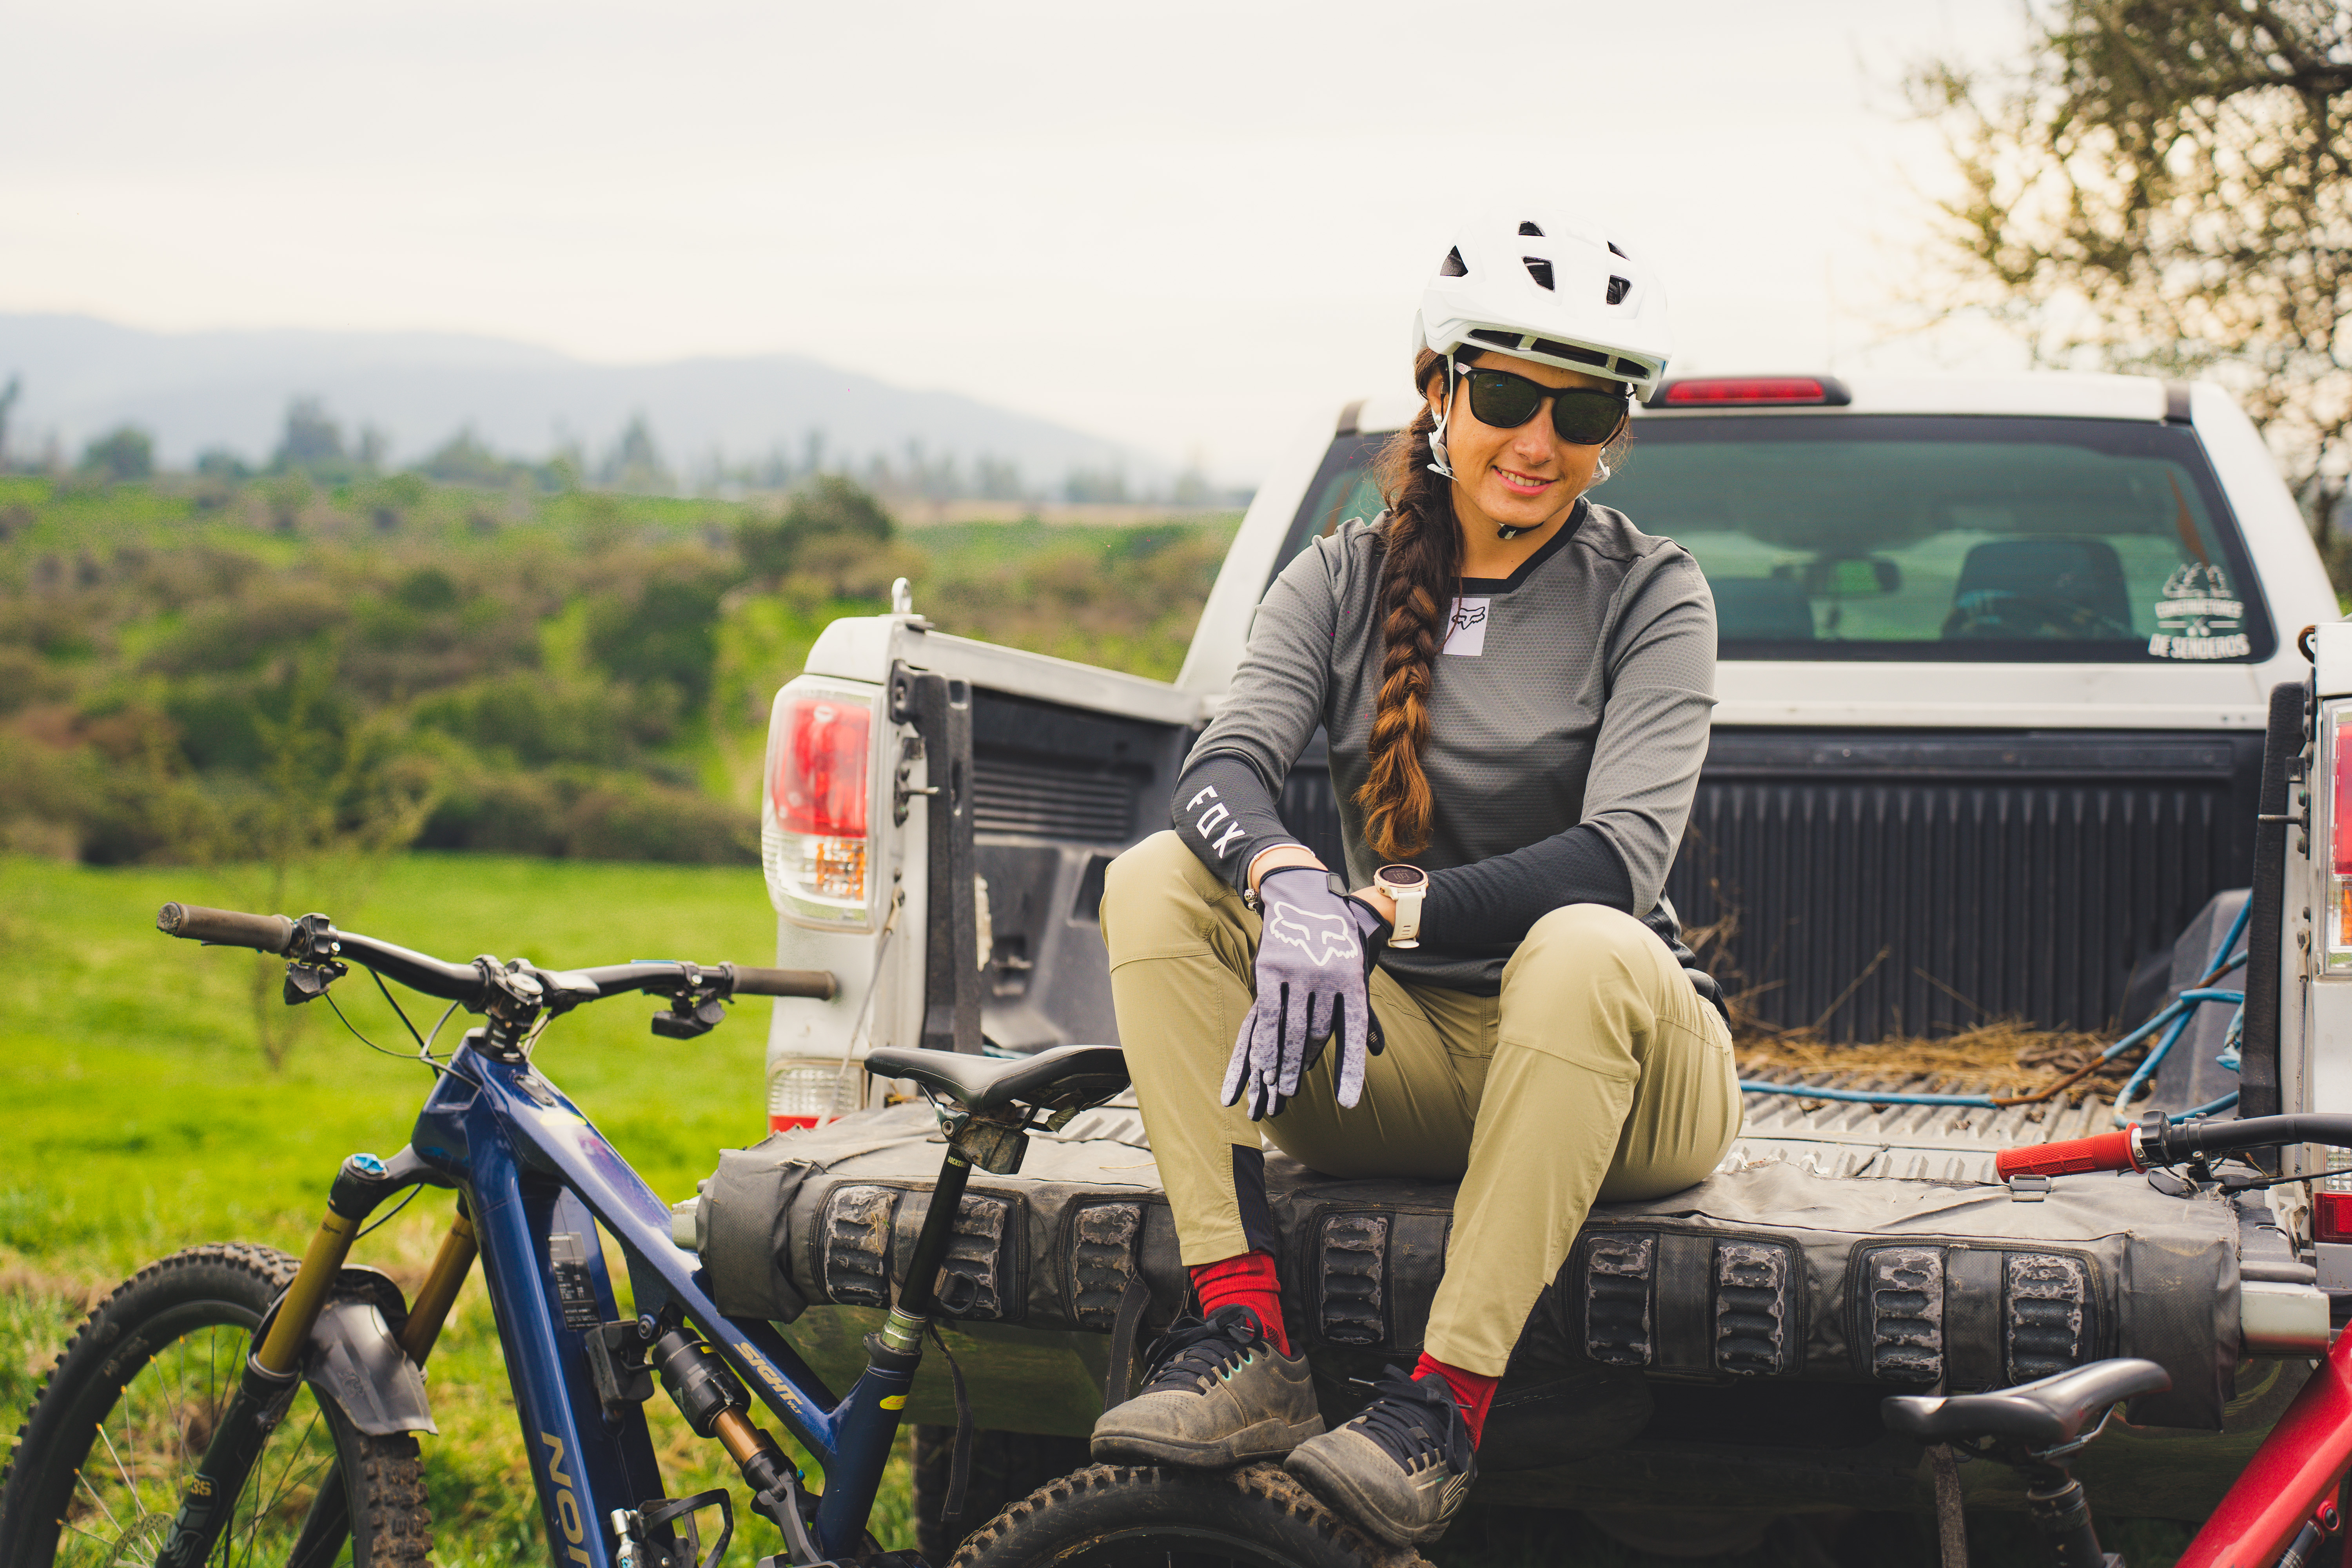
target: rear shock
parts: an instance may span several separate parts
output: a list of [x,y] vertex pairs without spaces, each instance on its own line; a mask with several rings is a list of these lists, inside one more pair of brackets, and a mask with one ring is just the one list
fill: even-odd
[[670,1326],[655,1340],[647,1359],[692,1430],[699,1436],[719,1440],[753,1492],[753,1507],[776,1524],[800,1562],[816,1562],[822,1559],[808,1531],[803,1476],[769,1434],[748,1418],[749,1396],[736,1374],[698,1338],[681,1326]]

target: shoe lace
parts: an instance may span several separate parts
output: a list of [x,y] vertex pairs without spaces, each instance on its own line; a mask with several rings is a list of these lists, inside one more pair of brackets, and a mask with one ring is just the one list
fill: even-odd
[[1460,1408],[1436,1374],[1417,1383],[1391,1365],[1373,1384],[1376,1400],[1349,1424],[1360,1429],[1410,1474],[1426,1461],[1442,1463],[1456,1472],[1467,1469],[1471,1445]]
[[1147,1350],[1145,1360],[1150,1369],[1144,1391],[1173,1386],[1203,1386],[1243,1360],[1262,1338],[1255,1318],[1244,1307],[1229,1306],[1219,1309],[1205,1321],[1190,1315],[1178,1318]]

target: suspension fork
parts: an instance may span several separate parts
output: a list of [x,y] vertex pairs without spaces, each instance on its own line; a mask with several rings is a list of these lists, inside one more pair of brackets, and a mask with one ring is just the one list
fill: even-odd
[[[256,1460],[300,1384],[304,1350],[362,1225],[390,1193],[415,1184],[425,1168],[411,1150],[404,1150],[389,1163],[371,1154],[354,1154],[342,1163],[331,1188],[327,1208],[290,1284],[278,1300],[259,1347],[248,1356],[238,1382],[179,1505],[154,1568],[201,1568],[227,1524]],[[465,1247],[471,1247],[470,1225]]]
[[[410,1360],[421,1368],[434,1345],[479,1251],[474,1229],[461,1197],[396,1342]],[[320,1482],[289,1555],[289,1568],[330,1568],[350,1531],[349,1500],[339,1458]]]
[[462,1199],[409,1311],[409,1316],[398,1341],[403,1351],[420,1367],[424,1364],[441,1331],[478,1255],[479,1244]]

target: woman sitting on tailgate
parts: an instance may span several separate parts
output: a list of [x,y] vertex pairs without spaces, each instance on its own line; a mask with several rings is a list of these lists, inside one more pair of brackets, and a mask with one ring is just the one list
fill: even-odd
[[[1097,1458],[1220,1468],[1273,1457],[1356,1523],[1397,1544],[1434,1540],[1461,1504],[1491,1395],[1539,1291],[1556,1276],[1593,1201],[1663,1195],[1706,1176],[1741,1126],[1730,1036],[1711,981],[1689,972],[1661,895],[1707,748],[1717,632],[1707,585],[1688,553],[1584,495],[1623,454],[1633,390],[1655,384],[1669,351],[1664,300],[1650,273],[1592,227],[1545,212],[1466,229],[1428,285],[1418,324],[1413,380],[1427,406],[1383,455],[1384,515],[1318,541],[1284,568],[1259,610],[1228,698],[1192,753],[1172,800],[1172,823],[1110,867],[1101,911],[1122,1038],[1203,1319],[1181,1319],[1154,1349],[1143,1393],[1102,1415],[1092,1437]],[[1260,1134],[1310,1168],[1337,1176],[1412,1175],[1461,1183],[1444,1273],[1413,1373],[1392,1367],[1362,1415],[1328,1433],[1285,1329]],[[1332,875],[1276,815],[1285,777],[1319,725],[1328,732],[1349,874]]]

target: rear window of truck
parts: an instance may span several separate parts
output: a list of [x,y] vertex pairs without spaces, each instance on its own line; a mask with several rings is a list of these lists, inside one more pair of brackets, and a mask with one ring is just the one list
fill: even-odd
[[[2178,426],[2117,420],[1855,415],[1673,416],[1639,420],[1631,458],[1593,498],[1625,512],[1643,531],[1676,539],[1702,565],[1716,598],[1721,656],[1727,658],[2056,662],[2241,662],[2269,658],[2276,644],[2234,522],[2192,431]],[[1335,442],[1294,523],[1280,561],[1350,518],[1376,516],[1381,505],[1368,471],[1386,437],[1354,435]]]

